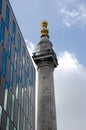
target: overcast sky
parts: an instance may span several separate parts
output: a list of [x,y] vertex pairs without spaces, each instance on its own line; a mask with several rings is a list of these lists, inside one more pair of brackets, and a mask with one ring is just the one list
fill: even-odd
[[13,9],[20,28],[24,38],[26,40],[28,48],[30,48],[30,53],[35,49],[33,48],[37,48],[37,43],[39,42],[40,38],[40,23],[43,19],[47,19],[49,26],[48,24],[50,39],[53,43],[53,47],[57,55],[59,65],[55,70],[54,76],[55,82],[56,107],[57,115],[57,129],[60,130],[86,130],[86,57],[85,59],[86,53],[86,1],[84,0],[21,0],[10,0]]

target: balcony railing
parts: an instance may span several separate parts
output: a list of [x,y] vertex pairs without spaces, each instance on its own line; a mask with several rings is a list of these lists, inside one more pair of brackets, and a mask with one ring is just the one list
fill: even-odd
[[49,50],[44,50],[36,52],[33,53],[33,57],[37,56],[36,57],[38,56],[47,55],[48,55],[52,54],[55,58],[56,56],[56,55],[54,51],[52,50],[54,49],[47,49]]

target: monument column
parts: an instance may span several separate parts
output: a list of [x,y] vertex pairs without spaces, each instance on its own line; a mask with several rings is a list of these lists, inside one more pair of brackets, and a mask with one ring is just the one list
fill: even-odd
[[50,40],[49,39],[48,31],[47,27],[48,23],[45,21],[43,21],[41,25],[42,26],[41,35],[41,39],[39,43],[38,44],[38,51],[33,53],[33,59],[36,65],[37,65],[38,75],[38,102],[37,119],[37,130],[57,130],[56,119],[55,100],[54,85],[54,78],[53,74],[54,68],[56,68],[58,64],[58,63],[55,52],[54,51],[52,47],[52,44]]

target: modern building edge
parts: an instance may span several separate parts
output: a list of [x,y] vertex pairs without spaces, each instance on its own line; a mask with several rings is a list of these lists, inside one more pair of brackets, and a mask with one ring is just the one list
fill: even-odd
[[0,130],[35,130],[35,76],[36,71],[34,65],[30,56],[23,37],[19,27],[15,16],[11,6],[9,0],[0,0]]

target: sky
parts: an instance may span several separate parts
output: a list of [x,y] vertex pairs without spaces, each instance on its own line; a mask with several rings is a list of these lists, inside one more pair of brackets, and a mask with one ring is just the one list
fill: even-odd
[[48,21],[48,26],[50,39],[53,45],[53,48],[56,52],[59,64],[54,73],[55,91],[56,104],[57,120],[57,129],[60,130],[85,130],[86,128],[86,75],[86,62],[85,58],[86,52],[86,1],[84,0],[21,0],[10,0],[15,16],[17,20],[23,36],[26,42],[28,48],[30,52],[30,55],[37,47],[37,45],[40,40],[40,32],[41,28],[40,24],[43,19],[44,21],[44,19]]

